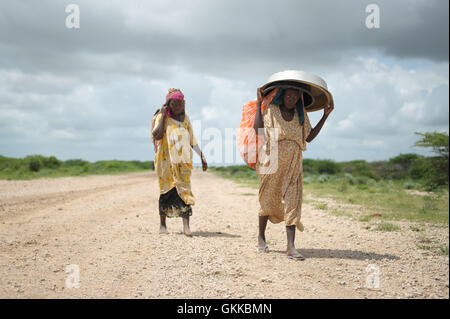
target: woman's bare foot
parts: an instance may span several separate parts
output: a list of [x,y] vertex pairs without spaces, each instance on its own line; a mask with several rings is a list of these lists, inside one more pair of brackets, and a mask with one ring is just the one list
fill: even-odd
[[160,228],[159,233],[162,234],[168,234],[167,227],[164,225],[160,225]]
[[189,216],[185,217],[183,217],[183,231],[184,235],[189,236],[187,237],[191,237],[193,236],[191,230],[190,232],[189,221]]
[[258,251],[261,253],[266,253],[270,250],[269,249],[267,245],[264,237],[260,236],[258,236]]
[[291,247],[293,248],[288,248],[287,252],[287,256],[289,259],[298,260],[303,260],[305,259],[303,255],[298,252],[295,248],[296,247]]
[[296,226],[294,225],[290,225],[292,226],[286,226],[287,242],[287,257],[291,259],[298,260],[304,260],[305,258],[296,250],[295,245],[295,232]]
[[166,216],[164,215],[160,215],[160,228],[159,233],[162,234],[166,234],[168,233],[166,225]]
[[258,245],[258,251],[261,253],[267,253],[269,250],[267,244],[266,245],[265,232],[266,228],[268,219],[270,217],[266,216],[259,216],[259,226]]

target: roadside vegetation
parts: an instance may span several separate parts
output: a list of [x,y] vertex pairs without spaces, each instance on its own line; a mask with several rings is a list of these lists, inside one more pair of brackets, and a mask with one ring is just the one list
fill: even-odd
[[12,158],[0,156],[0,178],[10,180],[24,180],[45,177],[79,176],[99,174],[114,174],[134,172],[153,169],[153,161],[142,162],[138,161],[123,161],[115,160],[90,162],[80,159],[72,159],[64,161],[58,159],[54,156],[47,157],[40,155],[33,155],[23,158]]
[[[449,138],[447,133],[415,133],[422,138],[414,144],[418,146],[432,148],[436,156],[427,157],[416,154],[401,154],[386,161],[369,162],[362,160],[343,162],[335,162],[331,160],[325,160],[303,159],[305,202],[313,203],[316,209],[328,211],[334,215],[351,217],[362,222],[371,222],[376,221],[382,223],[375,228],[381,231],[396,231],[398,227],[384,222],[388,220],[404,220],[418,222],[443,223],[448,225],[449,217],[449,182],[448,159]],[[258,182],[256,172],[247,166],[230,166],[226,167],[211,167],[211,171],[223,177],[232,179],[240,183],[257,188]],[[331,199],[325,202],[320,199]]]

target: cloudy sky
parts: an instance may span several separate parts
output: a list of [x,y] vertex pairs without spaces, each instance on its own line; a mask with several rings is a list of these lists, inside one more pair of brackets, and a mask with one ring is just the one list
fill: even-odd
[[[339,160],[386,160],[401,153],[430,154],[425,150],[411,146],[418,138],[413,132],[449,131],[449,31],[448,0],[370,1],[230,1],[146,1],[142,0],[68,1],[35,1],[1,0],[0,7],[0,156],[23,157],[31,154],[54,155],[61,159],[80,158],[91,161],[110,159],[133,160],[152,160],[154,156],[149,127],[153,113],[163,103],[168,87],[181,88],[185,95],[187,112],[194,124],[196,135],[211,165],[242,163],[234,147],[232,129],[237,127],[241,118],[242,104],[256,97],[256,87],[263,85],[271,74],[288,69],[304,70],[317,74],[326,80],[335,101],[335,108],[318,137],[309,146],[303,157]],[[380,11],[380,28],[366,28],[366,5],[376,2]],[[66,28],[66,6],[72,3],[78,5],[80,12],[80,28]],[[323,111],[308,113],[313,125],[319,120]],[[213,139],[223,147],[219,152]]]

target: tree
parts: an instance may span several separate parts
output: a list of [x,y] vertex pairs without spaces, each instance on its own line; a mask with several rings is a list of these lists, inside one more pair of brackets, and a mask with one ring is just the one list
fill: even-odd
[[443,133],[436,132],[428,133],[424,133],[416,132],[414,133],[421,136],[424,137],[413,145],[421,147],[429,147],[433,148],[433,152],[437,153],[441,157],[448,161],[449,157],[449,137],[448,133],[443,132]]
[[422,136],[421,140],[415,142],[414,146],[432,148],[432,151],[437,154],[437,156],[428,158],[426,162],[423,163],[424,171],[426,172],[425,183],[431,190],[439,186],[444,185],[448,185],[449,177],[449,137],[448,133],[430,132],[423,133],[415,132],[415,134]]

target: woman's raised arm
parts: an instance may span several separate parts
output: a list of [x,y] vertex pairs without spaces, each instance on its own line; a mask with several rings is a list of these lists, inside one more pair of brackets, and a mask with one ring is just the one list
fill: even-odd
[[169,105],[164,105],[161,109],[161,111],[162,117],[157,126],[153,129],[152,133],[153,137],[157,140],[161,140],[163,138],[165,130],[165,120],[167,116],[168,106]]
[[325,121],[334,108],[334,103],[332,100],[331,102],[328,107],[327,106],[324,110],[324,113],[321,119],[315,127],[311,130],[309,135],[306,140],[307,142],[311,142],[318,134],[322,128],[325,122]]
[[264,124],[261,112],[262,93],[262,88],[258,88],[257,91],[257,98],[258,100],[257,105],[257,109],[254,123],[253,127],[255,130],[256,134],[258,134],[258,129],[263,128],[264,128]]

